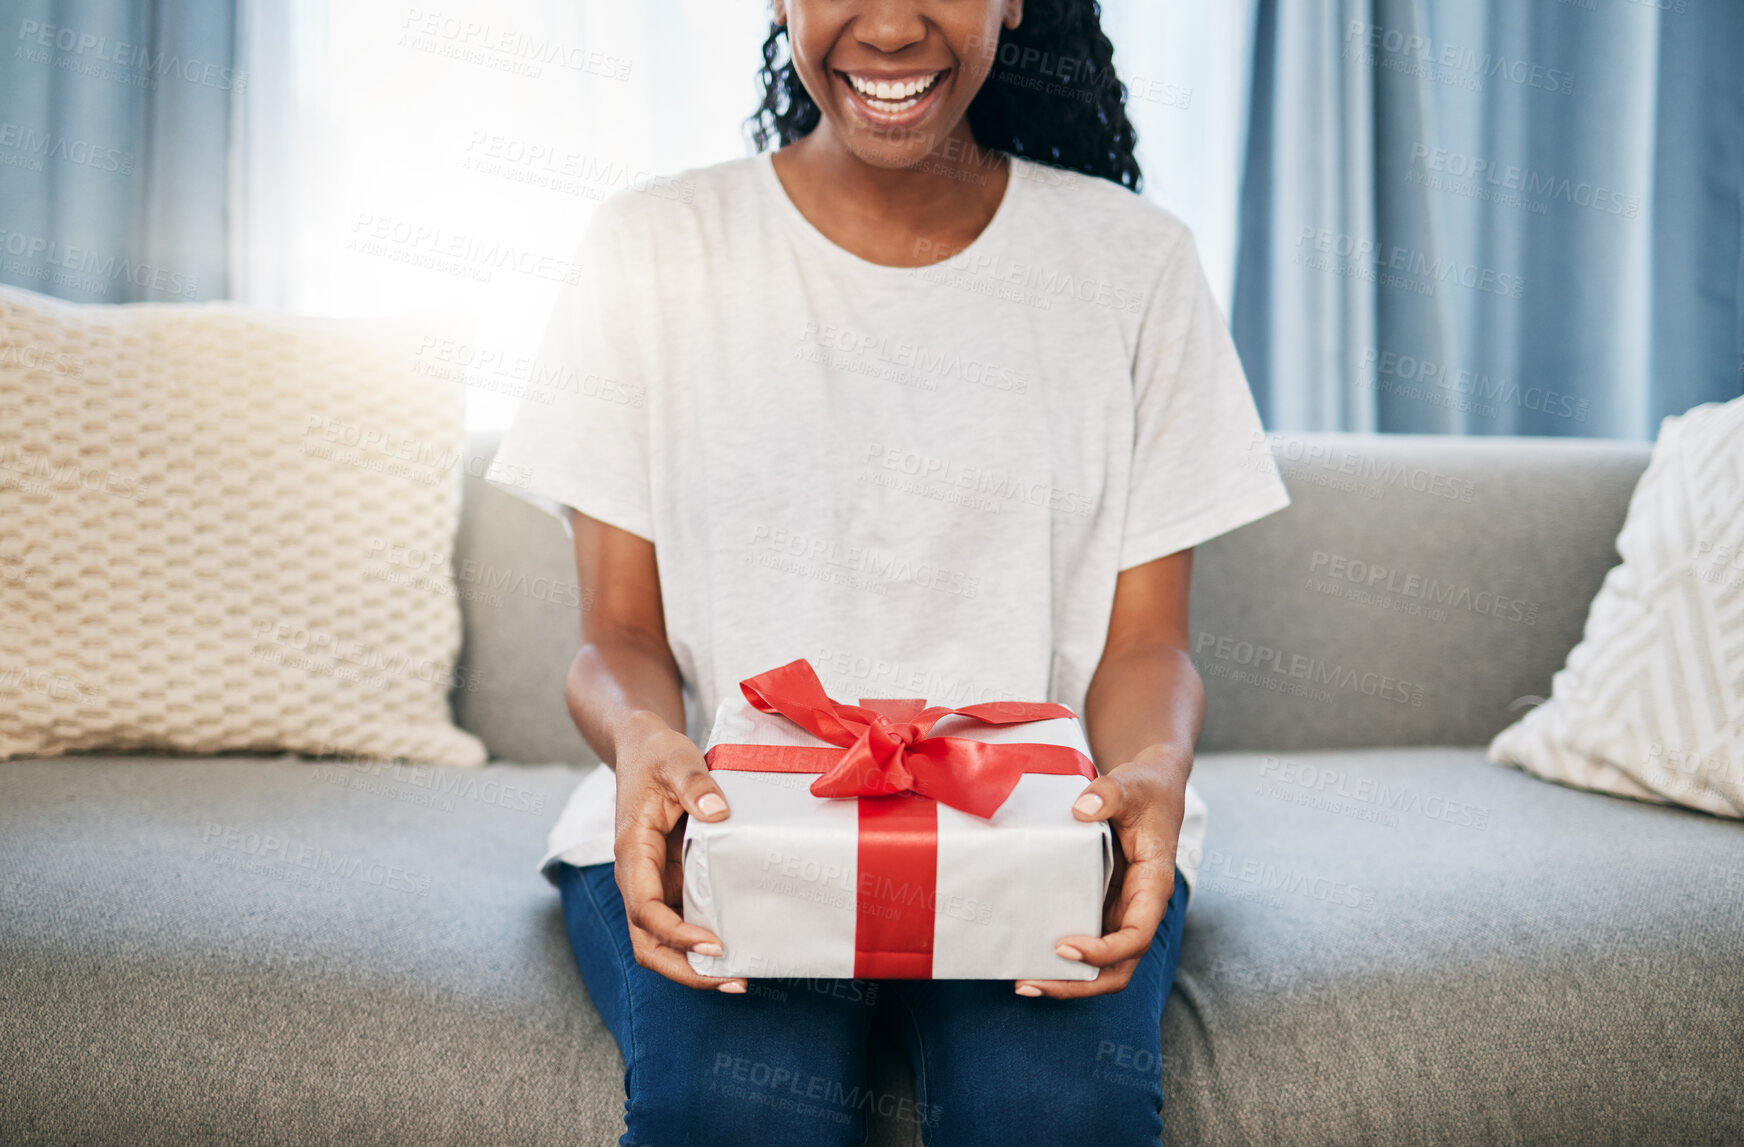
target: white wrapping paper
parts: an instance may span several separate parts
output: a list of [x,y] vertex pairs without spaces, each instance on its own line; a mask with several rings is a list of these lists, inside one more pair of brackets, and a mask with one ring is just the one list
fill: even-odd
[[[690,819],[683,844],[684,918],[716,932],[726,953],[721,957],[688,956],[693,969],[710,976],[851,978],[855,976],[859,891],[877,875],[860,873],[857,800],[816,798],[807,791],[817,774],[716,770],[711,774],[730,802],[731,815],[720,823]],[[936,883],[929,889],[898,889],[900,897],[919,895],[934,915],[931,979],[1093,979],[1097,969],[1056,956],[1054,946],[1066,935],[1101,935],[1101,908],[1112,869],[1112,842],[1106,824],[1077,822],[1070,807],[1088,782],[1081,776],[1028,774],[990,821],[938,805]],[[760,713],[739,696],[722,702],[707,748],[719,744],[822,746],[826,744],[780,715]],[[931,733],[998,743],[1052,743],[1089,751],[1079,721],[1061,718],[995,727],[949,715],[936,724]]]

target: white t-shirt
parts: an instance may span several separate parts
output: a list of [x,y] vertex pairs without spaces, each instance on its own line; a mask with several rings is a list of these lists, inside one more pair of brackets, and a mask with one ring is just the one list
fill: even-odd
[[[668,639],[683,678],[688,734],[702,744],[718,705],[745,678],[804,656],[833,698],[916,697],[954,706],[999,699],[1058,701],[1079,712],[1104,647],[1117,572],[1204,542],[1288,505],[1242,371],[1185,226],[1169,212],[1110,182],[1017,159],[994,219],[966,249],[923,268],[871,264],[827,239],[793,206],[765,153],[619,192],[598,207],[577,257],[580,282],[564,288],[539,357],[548,401],[523,400],[490,474],[556,512],[567,506],[655,543]],[[603,769],[579,786],[551,833],[542,869],[612,860],[614,775]],[[1205,806],[1190,788],[1178,862],[1191,887],[1202,849]]]

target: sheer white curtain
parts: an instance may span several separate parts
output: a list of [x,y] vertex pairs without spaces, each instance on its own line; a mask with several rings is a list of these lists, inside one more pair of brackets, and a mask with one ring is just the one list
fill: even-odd
[[[534,355],[567,263],[597,202],[621,186],[747,154],[742,122],[756,104],[755,74],[768,21],[768,0],[451,0],[438,7],[367,2],[243,0],[242,35],[254,82],[240,98],[231,194],[233,278],[242,301],[293,312],[364,315],[438,306],[471,312],[475,324],[453,356],[499,367]],[[1132,107],[1150,194],[1193,224],[1214,285],[1225,300],[1232,275],[1249,21],[1231,14],[1251,6],[1182,0],[1111,0],[1105,18],[1120,72],[1134,87]],[[468,424],[487,429],[506,424],[516,400],[491,383],[501,369],[470,374]]]
[[1145,195],[1177,213],[1192,228],[1213,290],[1227,317],[1233,292],[1240,192],[1247,138],[1255,0],[1104,0],[1102,24],[1113,45],[1115,69],[1128,88],[1128,113],[1139,139],[1137,154],[1145,179]]

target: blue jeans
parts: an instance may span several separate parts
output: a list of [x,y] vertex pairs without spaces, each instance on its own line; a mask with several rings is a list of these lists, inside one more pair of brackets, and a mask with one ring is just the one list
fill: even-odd
[[[626,1147],[846,1147],[863,1143],[870,1110],[916,1124],[927,1147],[1091,1145],[1105,1147],[1157,1144],[1162,1128],[1160,1017],[1174,981],[1187,896],[1179,872],[1164,921],[1126,990],[1076,1001],[1016,996],[1009,981],[751,979],[743,996],[682,987],[635,963],[613,864],[559,868],[559,885],[567,931],[588,992],[626,1060]],[[916,1100],[871,1092],[866,1079],[867,1042],[875,1018],[899,1032],[915,1072]]]

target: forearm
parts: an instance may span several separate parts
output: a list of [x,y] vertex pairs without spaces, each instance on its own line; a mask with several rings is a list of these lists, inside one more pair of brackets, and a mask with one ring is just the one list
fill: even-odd
[[596,636],[584,642],[570,666],[566,680],[566,699],[570,715],[584,738],[606,764],[615,766],[624,738],[644,734],[664,726],[683,733],[685,720],[679,671],[664,643],[641,635],[613,634]]
[[1171,792],[1183,795],[1203,714],[1204,698],[1202,682],[1185,649],[1172,644],[1154,643],[1133,646],[1104,656],[1090,684],[1085,703],[1087,735],[1100,772],[1128,762],[1143,761],[1159,769]]

